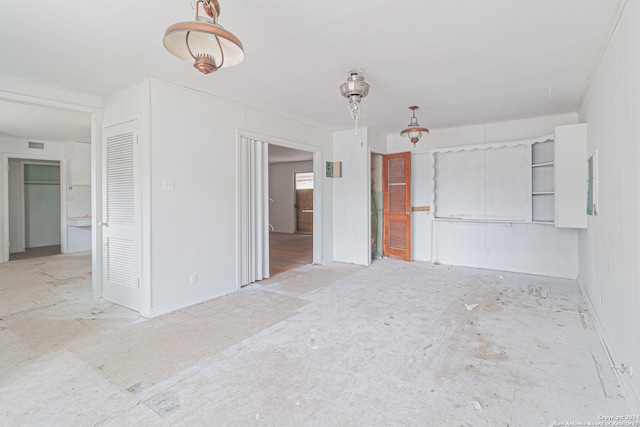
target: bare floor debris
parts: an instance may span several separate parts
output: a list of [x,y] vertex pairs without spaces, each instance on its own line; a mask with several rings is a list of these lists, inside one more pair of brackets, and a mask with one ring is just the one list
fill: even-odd
[[263,281],[230,295],[143,322],[136,313],[91,296],[90,258],[57,256],[37,264],[25,259],[0,265],[0,425],[97,425],[101,427],[128,425],[168,426],[223,425],[513,425],[546,426],[557,421],[596,421],[599,414],[623,414],[629,412],[612,370],[575,281],[520,274],[384,259],[367,268],[336,263],[305,267]]

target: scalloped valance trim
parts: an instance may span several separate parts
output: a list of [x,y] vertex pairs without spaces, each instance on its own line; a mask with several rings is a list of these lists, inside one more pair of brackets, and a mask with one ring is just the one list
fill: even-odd
[[466,145],[450,147],[436,148],[430,150],[433,154],[438,153],[455,152],[476,150],[485,149],[494,149],[506,147],[511,147],[521,145],[532,145],[535,143],[552,141],[556,138],[554,134],[551,134],[530,139],[526,139],[513,141],[507,141],[491,142],[487,143]]

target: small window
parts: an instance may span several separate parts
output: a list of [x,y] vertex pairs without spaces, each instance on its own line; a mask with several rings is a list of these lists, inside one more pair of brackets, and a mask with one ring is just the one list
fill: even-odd
[[295,184],[296,190],[307,189],[313,189],[313,172],[307,172],[303,173],[295,173]]

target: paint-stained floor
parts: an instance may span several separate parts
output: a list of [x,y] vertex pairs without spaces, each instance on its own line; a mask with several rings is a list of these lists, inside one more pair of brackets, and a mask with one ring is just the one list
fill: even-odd
[[0,264],[0,425],[97,426],[252,426],[389,426],[550,426],[556,421],[597,422],[599,416],[630,413],[575,281],[484,270],[384,259],[367,268],[337,263],[320,266],[305,266],[278,275],[233,294],[149,320],[109,302],[91,297],[89,256],[55,256]]

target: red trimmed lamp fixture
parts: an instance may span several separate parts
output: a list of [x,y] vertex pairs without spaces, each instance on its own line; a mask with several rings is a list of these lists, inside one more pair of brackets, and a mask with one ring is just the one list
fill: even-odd
[[[163,43],[166,49],[172,54],[180,59],[193,64],[195,68],[204,74],[212,73],[220,68],[238,65],[244,60],[244,53],[242,44],[238,38],[218,24],[218,19],[220,12],[219,0],[198,0],[195,4],[196,16],[194,21],[179,22],[170,26],[165,32]],[[200,16],[201,7],[208,17]]]
[[414,145],[419,141],[423,133],[428,135],[429,131],[427,128],[422,127],[418,124],[417,119],[415,115],[415,111],[420,107],[417,106],[410,106],[409,109],[413,111],[411,121],[407,126],[407,128],[403,129],[400,134],[402,136],[407,136]]

